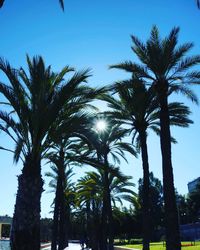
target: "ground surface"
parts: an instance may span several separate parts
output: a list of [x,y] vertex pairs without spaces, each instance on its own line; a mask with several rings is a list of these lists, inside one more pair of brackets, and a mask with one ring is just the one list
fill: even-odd
[[[69,247],[68,247],[63,250],[81,250],[81,248],[80,244],[74,243],[69,243]],[[48,246],[44,248],[41,249],[44,250],[50,250],[51,249],[50,246]],[[85,248],[84,248],[84,250],[90,250]]]
[[[191,242],[182,242],[182,250],[200,250],[200,242],[195,242],[195,245],[191,246]],[[164,250],[166,249],[162,242],[158,242],[160,243],[151,243],[150,248],[150,250]],[[142,249],[142,245],[140,244],[136,245],[125,245],[124,247],[132,249],[136,249],[140,250]],[[193,241],[192,244],[194,244]]]
[[65,250],[81,250],[81,248],[80,244],[74,243],[69,243],[69,247],[65,248]]

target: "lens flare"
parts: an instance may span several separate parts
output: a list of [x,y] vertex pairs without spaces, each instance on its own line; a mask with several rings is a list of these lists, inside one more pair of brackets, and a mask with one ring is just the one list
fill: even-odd
[[107,126],[105,121],[104,120],[100,120],[98,121],[97,121],[96,125],[96,129],[99,131],[104,131],[106,129],[106,125]]

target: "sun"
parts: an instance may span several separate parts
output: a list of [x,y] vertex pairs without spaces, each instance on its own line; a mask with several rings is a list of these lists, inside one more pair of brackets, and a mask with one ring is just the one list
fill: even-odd
[[104,131],[106,129],[107,125],[105,121],[106,120],[98,120],[96,124],[96,129],[99,131]]

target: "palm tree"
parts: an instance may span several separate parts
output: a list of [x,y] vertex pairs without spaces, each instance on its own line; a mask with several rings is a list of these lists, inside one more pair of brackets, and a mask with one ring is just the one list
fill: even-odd
[[160,108],[160,137],[162,157],[163,182],[164,188],[164,194],[166,218],[166,241],[167,250],[176,250],[181,248],[179,231],[178,216],[175,197],[173,172],[171,156],[171,146],[170,123],[168,101],[169,94],[176,92],[181,92],[197,103],[197,99],[189,87],[190,84],[198,84],[200,81],[200,71],[192,71],[189,69],[200,63],[200,56],[193,56],[185,58],[185,54],[193,47],[193,43],[186,43],[180,46],[177,45],[178,39],[179,28],[173,28],[169,35],[163,40],[160,39],[159,32],[155,25],[152,29],[150,37],[144,45],[137,37],[133,36],[132,37],[133,44],[132,49],[142,64],[140,64],[127,61],[123,63],[112,66],[111,67],[125,70],[131,73],[134,79],[140,78],[154,87],[158,100]]
[[[46,67],[42,57],[34,57],[32,60],[27,56],[29,76],[22,68],[19,70],[13,69],[7,61],[0,59],[0,69],[8,78],[10,84],[0,83],[0,91],[7,100],[7,104],[11,107],[11,113],[8,109],[0,112],[0,118],[2,122],[0,128],[4,132],[15,142],[14,158],[15,162],[22,158],[23,166],[22,173],[18,178],[18,188],[11,232],[11,249],[16,250],[30,249],[39,250],[40,248],[40,200],[43,189],[43,181],[41,175],[41,160],[50,146],[49,142],[48,133],[54,129],[53,123],[59,124],[58,120],[61,115],[65,103],[71,103],[71,107],[77,104],[83,105],[83,98],[91,101],[98,91],[94,91],[82,84],[89,76],[87,70],[82,72],[76,73],[66,81],[63,79],[65,75],[74,70],[69,67],[64,67],[60,73],[56,74],[51,71],[51,67]],[[74,128],[72,123],[70,128]]]
[[[68,220],[65,219],[66,216],[69,220],[70,211],[68,201],[65,196],[65,183],[67,183],[67,175],[65,175],[66,166],[77,165],[76,159],[82,149],[82,142],[81,138],[84,138],[84,132],[90,124],[90,120],[91,116],[89,111],[97,109],[89,102],[87,94],[82,87],[83,95],[78,96],[78,98],[74,98],[72,102],[65,103],[64,107],[60,116],[62,123],[58,124],[56,122],[49,133],[49,140],[48,144],[51,145],[51,151],[44,156],[52,162],[57,170],[57,182],[55,190],[56,191],[54,211],[54,221],[52,236],[52,244],[51,249],[53,250],[57,249],[57,244],[59,249],[63,249],[68,246],[68,233],[69,229],[67,226]],[[68,213],[65,215],[66,211]]]
[[[105,182],[103,170],[101,169],[96,172],[86,172],[86,176],[85,176],[78,180],[77,189],[77,194],[79,199],[81,203],[86,204],[88,215],[87,217],[89,221],[88,226],[89,224],[87,231],[89,232],[91,243],[92,249],[96,250],[101,249],[101,238],[99,232],[101,229],[100,223],[101,224],[100,216],[103,214],[102,207],[103,206],[102,201],[104,193]],[[116,206],[116,202],[122,203],[122,199],[132,201],[132,197],[136,194],[129,187],[134,187],[134,183],[130,182],[131,177],[125,176],[118,170],[118,177],[109,172],[109,183],[110,193],[111,199],[113,206]]]
[[[101,230],[103,234],[102,239],[102,249],[107,249],[107,247],[112,250],[113,248],[113,240],[112,217],[112,212],[110,192],[109,181],[109,172],[117,173],[116,168],[113,169],[108,159],[109,156],[112,157],[115,162],[120,163],[119,156],[126,160],[124,154],[124,150],[136,156],[136,153],[134,149],[131,144],[122,142],[121,140],[127,132],[118,125],[113,121],[109,121],[105,130],[101,131],[98,131],[95,126],[86,134],[85,135],[89,144],[89,148],[85,155],[80,156],[82,162],[103,170],[104,180],[103,204],[102,221],[102,230]],[[106,119],[102,113],[101,116],[94,119],[94,123],[101,121]],[[89,152],[89,155],[87,155],[87,152]],[[107,245],[107,241],[109,242]]]
[[[160,129],[160,110],[153,86],[147,89],[143,82],[138,79],[138,80],[131,79],[131,80],[124,81],[115,85],[114,90],[115,93],[118,93],[119,99],[112,98],[110,95],[104,98],[108,102],[108,106],[111,108],[111,112],[107,112],[121,124],[125,125],[127,127],[128,133],[132,135],[132,142],[136,141],[137,148],[141,150],[143,170],[143,188],[142,192],[143,208],[143,250],[149,250],[150,237],[149,216],[149,204],[150,200],[149,195],[149,163],[148,159],[147,138],[147,130],[152,130],[158,134]],[[188,108],[180,103],[170,103],[169,107],[170,117],[170,124],[185,127],[186,127],[193,122],[187,118],[190,113]]]
[[[149,228],[149,167],[147,145],[147,128],[158,129],[158,120],[159,116],[155,116],[158,110],[157,102],[154,94],[151,88],[147,90],[144,84],[140,81],[133,81],[131,80],[116,84],[114,91],[118,93],[119,97],[118,101],[116,98],[108,97],[106,98],[108,105],[113,111],[108,112],[109,114],[121,123],[129,126],[128,130],[129,134],[133,134],[132,137],[132,143],[136,139],[140,146],[142,154],[143,172],[143,178],[144,182],[143,189],[143,247],[144,250],[149,250],[150,235]],[[138,134],[138,137],[135,136]]]
[[86,175],[78,180],[78,182],[76,188],[76,192],[77,206],[85,213],[86,217],[85,225],[85,229],[82,236],[89,239],[89,247],[95,250],[99,250],[101,245],[101,221],[102,199],[102,190],[99,189],[99,180],[94,178],[97,176],[95,176],[90,172],[91,173],[86,173]]
[[63,140],[61,142],[53,147],[54,151],[49,153],[46,157],[50,160],[50,163],[54,163],[51,168],[51,172],[46,173],[46,176],[51,177],[52,179],[49,184],[55,193],[54,206],[54,210],[53,227],[52,234],[51,249],[53,250],[57,249],[57,244],[59,250],[63,250],[64,248],[68,247],[68,237],[69,233],[71,205],[73,205],[74,197],[75,195],[73,186],[75,184],[71,182],[71,178],[73,175],[73,171],[71,167],[72,164],[67,157],[67,154],[71,154],[70,149],[71,143]]

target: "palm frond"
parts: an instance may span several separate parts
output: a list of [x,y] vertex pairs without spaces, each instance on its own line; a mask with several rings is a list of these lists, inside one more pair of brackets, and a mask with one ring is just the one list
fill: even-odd
[[[179,62],[175,69],[175,73],[174,71],[173,75],[176,74],[182,73],[187,70],[196,65],[200,63],[200,57],[198,54],[197,56],[189,57],[186,58]],[[189,49],[191,47],[193,46],[190,44],[188,44]],[[186,52],[188,51],[185,48]]]
[[64,0],[59,0],[60,5],[63,11],[64,11]]
[[196,0],[197,4],[197,6],[200,10],[200,1],[198,0]]
[[141,42],[143,41],[141,41],[135,36],[131,36],[132,40],[132,41],[134,44],[135,45],[131,47],[132,49],[144,64],[148,64],[148,52],[146,47],[144,43]]
[[112,65],[108,68],[113,69],[121,69],[126,71],[135,75],[139,78],[142,77],[152,80],[154,80],[154,78],[148,74],[148,73],[145,67],[142,66],[138,64],[134,63],[130,61],[126,61],[124,62],[119,64],[113,65]]
[[0,9],[3,5],[5,0],[0,0]]
[[137,154],[134,148],[131,144],[122,142],[117,143],[117,145],[123,150],[130,153],[131,154],[136,157],[137,157]]
[[176,93],[180,93],[184,95],[186,97],[193,102],[197,104],[199,103],[198,98],[194,92],[188,87],[185,85],[178,85],[174,84],[170,86],[169,94],[174,92]]
[[21,157],[20,156],[23,151],[24,144],[24,140],[22,138],[18,138],[18,142],[17,140],[16,146],[14,152],[14,162],[16,162],[17,163]]

